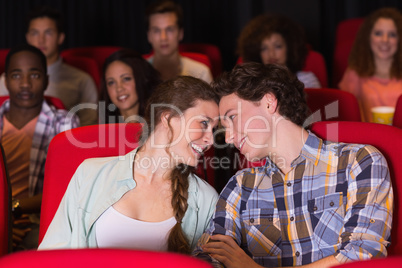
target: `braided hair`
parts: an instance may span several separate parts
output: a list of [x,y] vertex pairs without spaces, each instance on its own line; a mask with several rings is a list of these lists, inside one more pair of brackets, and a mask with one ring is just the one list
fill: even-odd
[[[151,133],[160,122],[163,114],[167,112],[170,114],[167,120],[171,132],[174,132],[169,122],[173,118],[181,115],[178,113],[183,113],[188,109],[195,106],[198,100],[211,101],[218,103],[217,95],[212,90],[209,84],[199,79],[188,76],[179,76],[177,78],[163,82],[156,88],[149,100],[145,113],[145,119],[149,128],[147,133]],[[170,232],[168,239],[168,251],[183,253],[187,254],[190,253],[190,246],[181,226],[182,220],[187,210],[188,204],[187,202],[189,182],[188,178],[190,174],[194,173],[195,168],[184,164],[177,164],[170,174],[172,195],[171,204],[174,211],[175,218],[177,222]],[[169,154],[169,148],[166,148],[166,149]]]

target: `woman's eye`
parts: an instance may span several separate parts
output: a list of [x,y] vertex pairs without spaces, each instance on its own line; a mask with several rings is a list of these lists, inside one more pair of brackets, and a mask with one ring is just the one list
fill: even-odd
[[203,127],[204,128],[208,128],[208,126],[209,122],[207,121],[201,121],[201,123]]
[[382,34],[382,32],[380,31],[375,31],[374,34],[376,36],[381,36]]
[[111,86],[115,83],[113,81],[109,81],[106,83],[109,88]]
[[132,77],[125,77],[124,76],[123,81],[128,82],[126,81],[131,81],[132,79]]
[[398,37],[397,33],[392,32],[392,33],[389,34],[389,36],[393,38],[397,38]]
[[235,116],[236,115],[232,115],[228,117],[230,118],[229,119],[232,121],[234,120]]

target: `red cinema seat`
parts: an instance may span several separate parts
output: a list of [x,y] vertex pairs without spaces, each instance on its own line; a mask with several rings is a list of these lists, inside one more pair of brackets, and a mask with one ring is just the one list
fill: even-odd
[[10,252],[11,246],[11,188],[7,172],[5,159],[4,158],[4,152],[2,147],[0,144],[0,257]]
[[95,83],[98,89],[98,94],[99,92],[100,84],[100,80],[101,76],[99,72],[99,68],[97,63],[94,59],[86,57],[78,56],[64,56],[63,59],[64,62],[81,70],[87,73],[91,76]]
[[397,103],[395,109],[394,118],[393,116],[393,121],[392,125],[399,128],[402,128],[402,95],[398,98]]
[[360,112],[359,105],[356,97],[351,93],[335,89],[325,88],[306,88],[305,92],[307,96],[307,103],[312,113],[311,122],[322,121],[361,121],[361,117]]
[[76,128],[60,133],[53,138],[49,146],[45,167],[45,173],[41,212],[40,222],[39,243],[41,242],[66,190],[71,178],[80,164],[87,158],[124,155],[138,146],[138,134],[141,129],[141,124],[137,123],[121,123],[119,124],[112,124],[94,125]]
[[205,43],[183,43],[179,45],[179,51],[182,52],[191,52],[200,53],[206,55],[209,59],[211,63],[211,71],[214,78],[216,78],[222,71],[222,58],[221,53],[219,49],[216,45]]
[[335,44],[333,58],[333,69],[332,84],[336,87],[340,81],[348,65],[348,58],[355,39],[357,33],[364,19],[365,18],[353,18],[351,19],[347,19],[340,22],[339,23],[336,29]]
[[0,259],[0,267],[21,268],[72,268],[86,268],[90,267],[105,268],[112,268],[116,267],[123,268],[143,267],[152,268],[158,268],[162,267],[167,268],[183,267],[200,268],[209,268],[212,266],[203,261],[186,255],[169,252],[146,251],[118,249],[65,249],[62,250],[23,251],[8,255]]
[[66,58],[73,56],[86,57],[94,59],[97,63],[100,76],[100,78],[102,74],[101,74],[103,66],[103,65],[107,57],[108,57],[113,53],[121,49],[123,47],[113,46],[91,46],[87,47],[78,47],[66,49],[61,52],[61,57]]
[[8,53],[10,49],[6,48],[8,49],[0,49],[0,74],[2,74],[5,70],[5,60]]

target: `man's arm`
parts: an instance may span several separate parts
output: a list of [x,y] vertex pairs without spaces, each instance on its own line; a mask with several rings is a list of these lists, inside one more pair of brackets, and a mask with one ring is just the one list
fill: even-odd
[[365,146],[356,153],[356,157],[350,169],[349,176],[347,199],[344,223],[344,230],[341,236],[341,245],[337,254],[334,255],[337,260],[342,263],[347,261],[369,259],[373,257],[387,256],[386,248],[389,244],[388,240],[391,233],[393,202],[393,193],[390,178],[389,170],[385,159],[377,149],[371,146]]
[[[250,268],[258,268],[263,267],[254,262],[254,260],[247,255],[230,236],[219,235],[215,235],[210,237],[215,241],[206,244],[202,247],[205,252],[209,253],[211,257],[217,260],[221,263],[227,268],[241,268],[245,267]],[[328,268],[340,264],[334,256],[329,256],[320,260],[310,264],[301,266],[301,267],[316,268]]]

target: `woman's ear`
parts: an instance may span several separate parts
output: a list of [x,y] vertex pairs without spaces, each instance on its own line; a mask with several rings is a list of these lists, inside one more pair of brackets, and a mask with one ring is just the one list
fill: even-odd
[[263,103],[267,108],[267,110],[271,113],[275,113],[277,109],[277,99],[274,94],[270,93],[267,93],[263,98]]
[[161,122],[163,127],[169,129],[169,121],[170,113],[168,112],[163,112],[161,116]]

